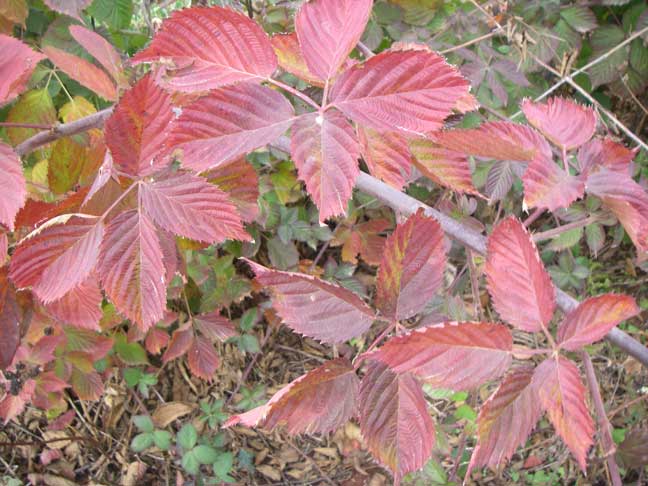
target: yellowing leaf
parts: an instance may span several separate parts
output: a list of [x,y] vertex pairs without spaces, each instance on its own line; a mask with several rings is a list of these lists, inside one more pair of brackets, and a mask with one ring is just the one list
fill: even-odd
[[69,101],[59,109],[59,117],[66,123],[68,123],[90,115],[96,113],[96,109],[93,104],[86,99],[80,96],[76,96],[70,101]]
[[[47,89],[41,89],[39,90],[34,90],[24,93],[11,109],[8,114],[6,121],[12,123],[28,123],[35,124],[52,125],[57,122],[57,116],[55,108]],[[8,128],[6,131],[11,144],[16,145],[36,134],[38,130],[30,128]]]

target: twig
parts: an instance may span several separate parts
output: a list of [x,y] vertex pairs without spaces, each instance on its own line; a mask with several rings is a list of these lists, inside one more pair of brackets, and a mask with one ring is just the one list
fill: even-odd
[[[247,379],[252,369],[262,352],[256,352],[253,356],[249,364],[247,365],[241,378],[238,382],[235,388],[225,402],[225,406],[229,404],[240,389],[242,385]],[[266,343],[271,333],[270,325],[267,326],[266,332],[262,341],[260,345],[260,349],[262,349]]]
[[437,52],[444,55],[461,49],[482,41],[492,37],[500,33],[500,29],[498,28],[483,35],[473,39],[465,42],[459,45],[455,46]]
[[314,466],[320,476],[320,478],[330,485],[335,486],[336,484],[319,466],[313,459],[302,451],[293,443],[291,439],[287,439],[287,444],[300,454],[300,455]]
[[648,399],[648,394],[644,394],[616,408],[608,414],[608,419],[610,420],[616,415],[620,412],[629,407],[646,399]]
[[545,209],[543,208],[537,208],[524,220],[523,225],[528,228],[534,222],[544,213]]
[[606,459],[613,486],[622,486],[622,482],[617,464],[615,460],[614,455],[616,448],[611,433],[611,426],[606,414],[594,368],[590,356],[584,349],[581,353],[581,357],[583,361],[585,370],[585,374],[588,384],[589,391],[596,410],[598,424],[600,431],[600,440],[604,456]]
[[55,125],[43,124],[22,123],[14,122],[0,122],[0,127],[11,128],[35,129],[38,130],[50,130],[55,128]]
[[552,239],[568,231],[586,226],[587,226],[598,221],[599,217],[596,215],[589,217],[554,228],[546,231],[533,234],[533,240],[536,242]]
[[90,437],[78,436],[72,436],[70,437],[62,437],[45,440],[43,439],[39,439],[32,441],[24,441],[4,442],[0,442],[0,447],[13,447],[22,446],[45,445],[56,442],[69,441],[80,441],[93,443],[93,445],[98,446],[99,444],[96,439]]

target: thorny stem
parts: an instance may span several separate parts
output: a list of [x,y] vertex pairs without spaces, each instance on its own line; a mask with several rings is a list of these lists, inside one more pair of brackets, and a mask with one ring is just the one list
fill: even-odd
[[280,81],[276,80],[272,78],[265,79],[270,83],[288,92],[301,99],[308,104],[318,110],[320,110],[320,105],[316,103],[313,99],[296,89]]
[[544,208],[537,208],[524,220],[523,225],[528,228],[534,222],[544,213]]
[[542,232],[536,233],[532,235],[534,241],[538,242],[547,240],[552,239],[566,232],[577,228],[584,227],[596,222],[600,219],[598,215],[594,215],[583,219],[576,221]]
[[606,414],[594,368],[590,356],[584,349],[581,353],[581,357],[584,363],[585,373],[591,397],[595,407],[600,434],[601,448],[606,459],[613,486],[622,486],[619,470],[615,460],[614,455],[616,448],[611,433],[611,426]]

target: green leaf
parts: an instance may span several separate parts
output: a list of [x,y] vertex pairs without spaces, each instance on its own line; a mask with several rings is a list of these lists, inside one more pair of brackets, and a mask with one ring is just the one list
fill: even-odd
[[279,237],[275,236],[267,242],[268,253],[272,265],[278,269],[287,270],[297,266],[299,259],[299,253],[292,241],[287,244],[283,243]]
[[[229,477],[228,475],[232,468],[234,458],[232,452],[220,453],[213,463],[213,469],[215,474],[220,478],[224,480]],[[239,452],[239,459],[246,456],[241,456],[241,453],[245,450],[241,449]]]
[[260,346],[258,340],[254,335],[249,334],[245,334],[239,337],[239,347],[242,351],[246,352],[255,353],[260,352]]
[[193,453],[200,464],[210,464],[216,461],[218,457],[218,452],[213,448],[209,446],[203,445],[198,445],[193,449]]
[[123,376],[126,383],[129,387],[133,388],[138,385],[139,381],[142,376],[142,371],[137,368],[125,368],[123,371]]
[[468,405],[464,404],[458,407],[455,412],[454,415],[456,419],[464,419],[470,422],[474,422],[476,420],[477,416],[476,412]]
[[602,248],[605,241],[605,232],[601,224],[595,223],[590,225],[585,228],[586,238],[587,244],[592,254],[596,257],[598,253]]
[[251,331],[258,319],[258,310],[256,307],[246,311],[241,317],[239,325],[242,331],[246,332]]
[[196,445],[197,439],[197,432],[195,428],[191,423],[186,423],[180,430],[177,435],[177,442],[183,449],[187,451],[191,449]]
[[64,194],[73,188],[76,184],[86,160],[86,149],[68,137],[57,140],[54,145],[50,156],[47,175],[50,189],[55,193],[60,194]]
[[139,365],[148,364],[147,354],[143,347],[139,343],[133,342],[129,344],[126,340],[126,336],[122,334],[117,334],[115,337],[114,349],[118,357],[127,365]]
[[146,432],[148,433],[143,433],[136,435],[133,439],[131,443],[131,449],[135,452],[139,453],[147,449],[152,446],[154,441],[153,434]]
[[[46,89],[28,91],[21,95],[19,99],[11,108],[7,116],[6,121],[12,123],[26,123],[35,124],[52,125],[57,122],[57,113],[50,95]],[[6,133],[12,145],[16,145],[39,132],[39,130],[28,128],[7,128]]]
[[[629,46],[626,45],[613,53],[603,60],[592,66],[589,70],[590,78],[593,88],[612,82],[625,72],[628,62]],[[590,61],[606,53],[621,43],[625,38],[625,32],[619,27],[611,25],[607,25],[597,28],[591,35],[592,55]]]
[[199,472],[200,463],[192,450],[185,453],[182,458],[182,467],[187,473],[195,475]]
[[561,251],[572,247],[578,244],[583,235],[583,228],[581,227],[579,228],[575,228],[564,232],[557,237],[552,240],[548,246],[548,249],[555,251]]
[[562,10],[561,10],[560,15],[575,31],[582,33],[586,33],[593,29],[597,26],[596,17],[590,9],[582,6],[575,5]]
[[143,432],[149,433],[154,431],[154,425],[151,418],[147,415],[138,415],[133,417],[133,422],[137,428]]
[[92,16],[97,20],[101,22],[105,22],[111,28],[116,30],[127,29],[130,25],[133,14],[133,4],[132,0],[94,0],[90,7],[87,9],[87,13]]
[[166,451],[170,449],[172,436],[168,431],[160,430],[155,430],[152,435],[153,441],[156,447],[160,449]]

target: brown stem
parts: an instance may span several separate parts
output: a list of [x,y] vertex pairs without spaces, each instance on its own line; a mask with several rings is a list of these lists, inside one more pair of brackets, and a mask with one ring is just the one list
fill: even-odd
[[90,442],[97,446],[99,445],[97,441],[93,438],[80,436],[72,436],[70,437],[64,437],[49,439],[48,440],[38,439],[34,441],[24,441],[4,442],[0,442],[0,447],[13,447],[22,446],[45,445],[51,443],[57,442],[68,441],[77,441]]
[[533,211],[530,216],[525,219],[523,223],[525,227],[529,227],[534,222],[543,214],[544,210],[544,208],[538,208]]
[[0,122],[0,127],[11,128],[37,129],[38,130],[50,130],[55,128],[55,125],[40,124],[24,123],[4,122]]
[[587,226],[599,220],[598,216],[594,215],[586,218],[551,229],[546,231],[533,234],[533,240],[536,242],[552,239],[568,231],[578,228],[582,227]]
[[608,420],[596,375],[591,359],[587,351],[583,350],[580,354],[584,364],[586,378],[591,397],[595,407],[600,434],[601,446],[603,450],[603,454],[606,459],[613,486],[622,486],[622,483],[618,467],[615,460],[614,455],[616,448],[611,433],[611,425]]

